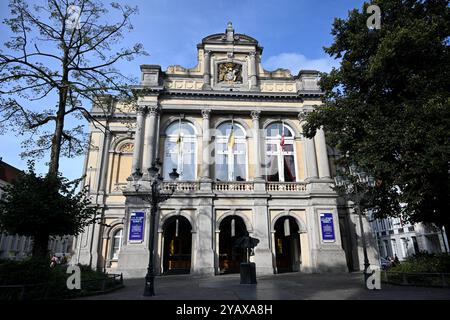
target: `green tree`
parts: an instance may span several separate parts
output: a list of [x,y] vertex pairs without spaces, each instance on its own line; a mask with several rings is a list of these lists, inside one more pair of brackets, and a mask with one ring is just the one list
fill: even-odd
[[25,151],[22,156],[41,157],[50,152],[48,175],[58,176],[60,156],[74,157],[85,152],[86,142],[83,126],[79,120],[86,118],[94,124],[100,126],[83,106],[92,102],[96,108],[102,110],[108,115],[111,110],[101,103],[103,95],[113,94],[119,99],[131,99],[130,88],[133,79],[124,75],[113,67],[122,60],[130,61],[139,55],[146,54],[141,43],[136,44],[130,48],[119,46],[127,31],[132,31],[131,17],[138,12],[136,8],[111,2],[110,10],[99,0],[41,0],[30,6],[26,0],[9,0],[10,16],[2,22],[9,38],[0,51],[0,131],[14,130],[20,135],[28,134],[29,138],[24,143]]
[[83,232],[84,228],[92,222],[97,209],[90,202],[86,188],[76,191],[81,179],[69,181],[59,175],[55,177],[51,175],[41,176],[36,174],[34,170],[34,164],[30,161],[29,171],[20,176],[13,183],[2,188],[5,192],[0,200],[0,229],[10,234],[16,234],[33,237],[33,257],[46,257],[49,238],[53,236],[78,235]]
[[403,214],[405,218],[413,222],[428,222],[446,226],[448,232],[450,228],[450,58],[449,52],[450,20],[449,1],[443,0],[417,1],[413,0],[379,0],[370,2],[381,8],[381,29],[368,29],[366,22],[370,15],[366,13],[368,3],[363,4],[362,11],[352,9],[346,19],[335,19],[332,31],[334,42],[324,50],[331,56],[342,60],[339,68],[334,69],[328,74],[323,74],[320,83],[325,92],[324,105],[306,117],[307,123],[303,128],[305,135],[312,137],[317,129],[323,126],[327,134],[328,143],[340,151],[342,156],[337,162],[342,168],[352,163],[365,169],[377,178],[378,184],[373,205],[378,209],[378,216]]

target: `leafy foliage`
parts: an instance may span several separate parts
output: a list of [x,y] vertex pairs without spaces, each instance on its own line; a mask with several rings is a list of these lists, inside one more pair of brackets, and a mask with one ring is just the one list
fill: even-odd
[[22,175],[10,185],[3,187],[5,192],[0,202],[0,229],[9,233],[33,237],[34,244],[33,255],[37,254],[36,249],[41,250],[38,254],[45,256],[48,240],[50,236],[77,235],[83,232],[84,228],[93,221],[97,209],[91,204],[86,189],[76,190],[81,179],[70,181],[60,176],[40,176],[35,173],[33,163],[29,163],[29,172]]
[[[50,269],[48,259],[39,259],[33,258],[22,261],[12,261],[10,260],[0,261],[0,286],[15,285],[27,285],[24,298],[28,300],[59,299],[75,298],[96,293],[100,291],[119,287],[122,285],[117,281],[107,281],[103,284],[106,274],[102,272],[92,270],[89,266],[79,265],[81,272],[81,290],[68,290],[66,283],[69,276],[67,273],[67,266],[59,265]],[[0,291],[0,300],[16,300],[21,298],[21,288]]]
[[445,225],[450,225],[450,137],[450,54],[449,50],[450,20],[449,0],[418,1],[414,0],[378,0],[369,2],[380,7],[382,15],[381,30],[369,30],[365,24],[369,16],[365,11],[369,4],[365,2],[362,11],[354,10],[350,12],[347,19],[336,19],[333,26],[334,43],[324,50],[331,56],[342,59],[340,67],[327,74],[322,74],[321,85],[325,93],[324,106],[309,115],[303,128],[306,136],[313,137],[317,128],[324,126],[329,144],[339,150],[343,156],[337,162],[342,167],[353,163],[363,168],[377,179],[378,183],[372,205],[378,209],[378,216],[396,215],[403,214],[404,218],[413,222],[423,221]]
[[435,273],[450,273],[450,255],[445,253],[437,254],[430,254],[426,252],[422,252],[413,256],[407,258],[407,259],[396,266],[389,269],[389,271],[394,272],[412,272]]

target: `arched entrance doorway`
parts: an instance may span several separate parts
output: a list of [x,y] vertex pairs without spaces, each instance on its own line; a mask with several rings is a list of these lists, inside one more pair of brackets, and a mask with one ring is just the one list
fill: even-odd
[[163,230],[164,239],[163,262],[163,274],[184,274],[190,272],[191,264],[192,240],[192,234],[191,232],[192,228],[190,222],[184,217],[179,216],[170,218],[164,223]]
[[299,228],[297,223],[293,217],[280,217],[275,224],[275,243],[276,265],[277,273],[294,272],[299,271],[301,258],[301,253],[299,232]]
[[229,216],[222,220],[219,227],[220,228],[219,239],[219,264],[220,274],[239,273],[240,271],[240,263],[245,261],[246,257],[245,250],[241,248],[234,247],[234,244],[237,239],[248,234],[245,224],[242,218],[238,216]]

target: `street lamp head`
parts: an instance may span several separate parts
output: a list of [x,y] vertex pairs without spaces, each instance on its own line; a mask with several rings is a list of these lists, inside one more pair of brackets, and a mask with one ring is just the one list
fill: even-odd
[[148,172],[150,177],[153,178],[155,178],[157,175],[159,171],[159,170],[155,165],[154,163],[152,166],[153,167],[148,168]]
[[363,171],[357,173],[358,178],[358,182],[362,183],[366,183],[367,181],[367,173]]
[[350,174],[354,176],[357,175],[357,171],[358,169],[356,165],[355,164],[351,164],[350,166],[349,164],[349,168]]
[[171,180],[171,181],[175,181],[179,178],[180,174],[176,171],[178,170],[174,168],[172,172],[169,175],[169,176]]

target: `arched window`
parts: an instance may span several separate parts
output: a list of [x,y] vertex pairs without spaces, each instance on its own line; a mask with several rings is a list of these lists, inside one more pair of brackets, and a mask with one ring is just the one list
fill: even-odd
[[169,180],[169,175],[175,168],[180,175],[180,180],[191,181],[196,179],[196,133],[194,127],[191,123],[184,121],[178,121],[171,124],[166,130],[166,136],[164,152],[164,162],[163,171],[165,180]]
[[266,161],[265,165],[266,171],[266,181],[292,182],[296,182],[296,159],[294,145],[294,134],[291,128],[282,122],[278,122],[270,125],[266,128]]
[[120,230],[115,231],[112,238],[111,251],[111,259],[116,260],[118,259],[118,257],[122,244],[123,233],[123,229],[118,229]]
[[231,122],[222,123],[217,129],[215,150],[215,178],[220,181],[247,181],[247,148],[246,135],[244,130],[241,125]]

